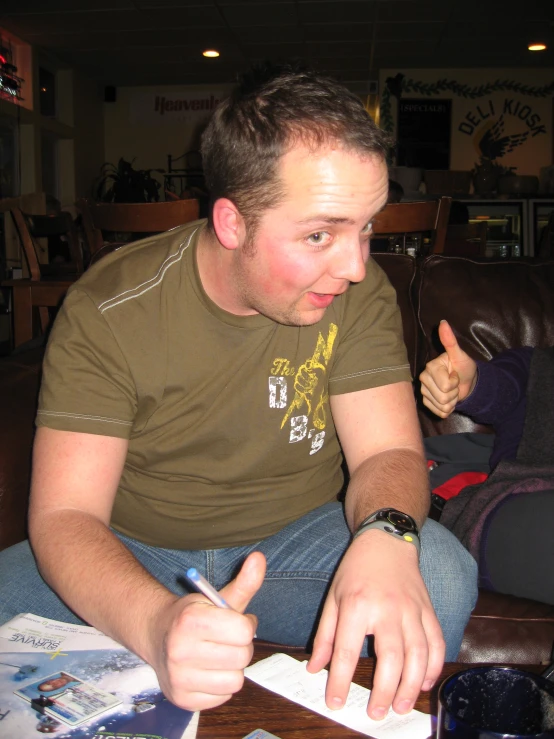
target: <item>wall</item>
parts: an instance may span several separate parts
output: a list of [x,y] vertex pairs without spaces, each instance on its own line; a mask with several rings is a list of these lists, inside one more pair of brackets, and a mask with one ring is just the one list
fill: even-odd
[[390,69],[380,71],[380,125],[388,131],[396,135],[397,117],[397,97],[394,93],[400,90],[402,99],[413,98],[430,100],[452,99],[450,170],[471,170],[484,153],[493,152],[496,156],[490,158],[505,167],[517,167],[517,174],[538,175],[540,168],[553,163],[553,122],[554,69],[534,69],[456,69],[452,70]]
[[106,159],[104,148],[104,88],[98,83],[84,77],[76,72],[74,76],[73,95],[75,181],[75,191],[77,197],[92,197],[92,183],[98,176],[102,165]]
[[[159,86],[155,87],[130,87],[116,88],[116,102],[104,103],[105,149],[106,160],[116,165],[120,157],[130,161],[134,160],[134,167],[138,169],[156,168],[167,171],[167,156],[179,157],[186,152],[198,148],[200,134],[217,102],[228,95],[232,86]],[[175,167],[184,167],[183,162],[178,162]],[[163,178],[157,175],[161,182]]]

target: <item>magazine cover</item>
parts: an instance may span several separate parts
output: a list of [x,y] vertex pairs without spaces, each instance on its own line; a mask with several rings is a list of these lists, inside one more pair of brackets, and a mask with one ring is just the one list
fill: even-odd
[[58,739],[112,739],[122,737],[133,739],[188,739],[196,736],[198,715],[178,708],[168,701],[161,692],[154,670],[132,653],[94,628],[64,623],[24,613],[0,627],[0,737],[38,738],[43,734],[51,734]]

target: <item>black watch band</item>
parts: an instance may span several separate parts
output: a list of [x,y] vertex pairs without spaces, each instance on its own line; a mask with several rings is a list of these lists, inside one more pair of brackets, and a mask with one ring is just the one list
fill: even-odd
[[357,528],[353,535],[353,540],[366,531],[373,529],[378,529],[414,545],[419,555],[420,551],[420,543],[418,527],[414,519],[407,514],[392,508],[384,508],[376,511],[362,521]]

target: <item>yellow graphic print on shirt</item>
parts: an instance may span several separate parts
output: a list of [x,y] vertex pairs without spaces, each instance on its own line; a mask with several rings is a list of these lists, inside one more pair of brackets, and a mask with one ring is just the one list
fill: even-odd
[[329,399],[325,377],[338,331],[337,325],[331,322],[326,339],[320,331],[313,354],[301,364],[295,373],[287,359],[281,358],[274,359],[272,375],[282,375],[270,378],[270,407],[285,407],[287,392],[287,382],[286,375],[294,375],[294,398],[286,411],[281,424],[281,430],[290,421],[290,443],[301,441],[307,437],[311,442],[310,454],[316,453],[323,445],[325,433],[327,407]]

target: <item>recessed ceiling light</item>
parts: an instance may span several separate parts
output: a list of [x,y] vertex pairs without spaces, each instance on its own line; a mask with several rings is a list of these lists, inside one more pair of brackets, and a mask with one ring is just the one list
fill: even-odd
[[215,58],[220,56],[220,53],[216,50],[206,50],[203,52],[203,56],[206,57],[211,58]]
[[543,43],[531,43],[533,44],[529,44],[528,49],[530,51],[541,51],[546,50],[547,46]]

